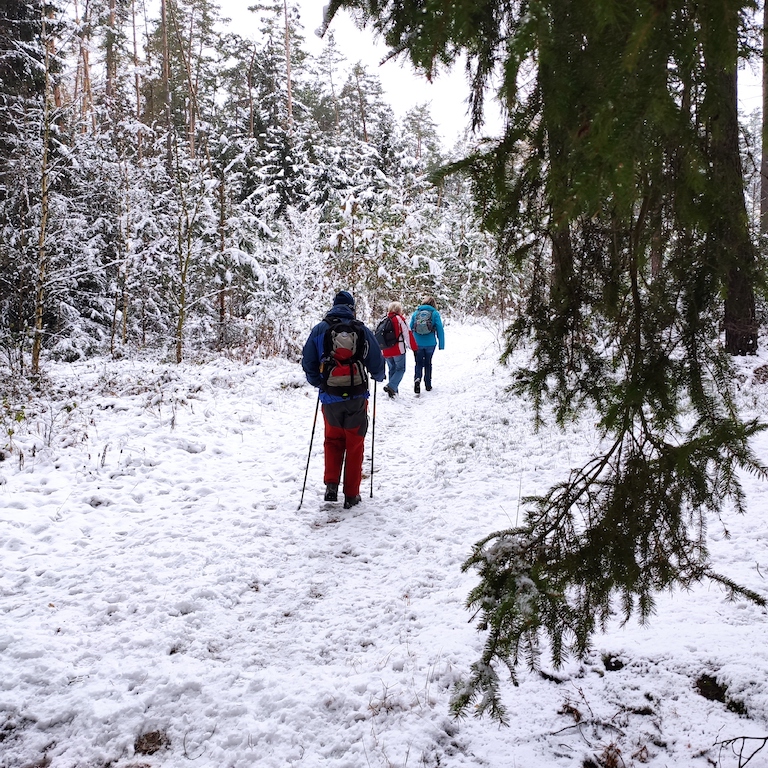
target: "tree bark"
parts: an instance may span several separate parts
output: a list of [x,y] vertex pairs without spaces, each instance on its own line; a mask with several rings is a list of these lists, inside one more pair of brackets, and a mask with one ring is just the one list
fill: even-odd
[[138,128],[136,140],[137,142],[137,161],[138,165],[142,165],[143,153],[142,135],[141,124],[141,79],[139,71],[139,64],[138,47],[136,25],[136,15],[135,0],[131,1],[132,20],[133,52],[135,99],[136,99],[135,114]]
[[[221,263],[224,264],[224,254],[226,246],[226,192],[224,171],[222,171],[219,189],[219,204],[220,208],[219,227],[219,250]],[[222,275],[222,280],[218,298],[219,326],[219,342],[221,347],[224,347],[226,339],[225,329],[226,317],[226,275]]]
[[38,375],[42,345],[44,304],[48,265],[48,255],[46,237],[49,206],[49,189],[50,179],[49,156],[49,142],[51,126],[50,101],[50,90],[51,86],[50,67],[51,44],[47,39],[46,15],[49,10],[44,6],[42,13],[42,37],[45,50],[44,71],[43,118],[43,128],[41,162],[41,210],[38,239],[37,260],[37,273],[35,293],[34,336],[32,350],[31,369],[32,375]]
[[105,94],[108,102],[114,98],[117,66],[116,61],[116,11],[115,0],[109,0],[108,15],[108,26],[106,34],[106,73]]
[[739,133],[737,103],[737,82],[736,55],[734,51],[732,68],[715,71],[708,85],[711,92],[709,109],[710,119],[713,183],[719,194],[719,204],[711,236],[717,258],[724,260],[726,288],[724,314],[725,350],[732,355],[756,354],[758,341],[754,288],[754,274],[756,263],[756,252],[750,236],[743,186],[743,177],[739,147]]
[[167,0],[161,0],[162,57],[163,58],[162,69],[163,94],[165,107],[165,118],[167,135],[166,140],[166,163],[169,171],[173,168],[173,150],[171,108],[170,73],[169,48],[168,41],[168,23]]
[[356,80],[356,85],[360,111],[363,133],[364,142],[368,143],[368,136],[366,120],[365,100],[362,91],[360,83],[360,66],[356,64],[354,72]]
[[768,2],[764,2],[763,27],[762,82],[762,131],[760,176],[761,180],[760,191],[760,233],[764,236],[768,235]]
[[292,100],[291,65],[290,25],[289,24],[287,0],[283,0],[285,31],[284,41],[286,62],[287,104],[287,130],[290,135],[293,131]]

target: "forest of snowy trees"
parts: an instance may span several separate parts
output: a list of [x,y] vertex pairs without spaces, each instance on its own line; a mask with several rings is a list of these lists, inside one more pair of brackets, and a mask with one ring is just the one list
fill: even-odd
[[281,4],[254,7],[253,26],[242,34],[228,31],[213,0],[164,0],[158,5],[138,0],[83,0],[68,5],[9,0],[0,19],[0,338],[5,361],[18,371],[38,368],[41,351],[63,360],[146,347],[179,362],[194,349],[246,348],[253,354],[294,354],[317,310],[341,286],[356,292],[363,316],[378,311],[394,297],[416,301],[426,290],[459,312],[503,311],[509,299],[491,241],[476,225],[468,180],[455,175],[435,186],[429,174],[448,160],[427,107],[414,108],[403,120],[396,119],[377,78],[359,64],[344,61],[330,32],[320,57],[305,53],[297,11]]
[[527,355],[511,382],[517,406],[563,427],[588,415],[602,439],[589,461],[528,502],[520,527],[491,534],[476,545],[466,565],[481,574],[469,600],[488,636],[487,648],[453,702],[457,714],[473,705],[499,718],[497,665],[535,664],[545,637],[556,665],[570,652],[584,656],[594,633],[615,612],[649,618],[657,591],[709,581],[763,606],[767,599],[711,568],[706,525],[728,506],[744,512],[743,473],[768,478],[768,470],[750,445],[765,423],[738,414],[733,358],[758,352],[768,203],[758,222],[754,173],[759,155],[738,115],[738,67],[761,47],[752,4],[741,0],[522,0],[464,0],[433,4],[419,0],[330,0],[327,19],[345,7],[378,32],[395,55],[406,55],[426,76],[462,58],[470,83],[472,124],[479,126],[488,92],[501,102],[506,122],[497,140],[444,150],[426,106],[397,121],[377,78],[359,64],[344,61],[329,31],[321,56],[307,55],[295,10],[286,3],[256,7],[248,34],[227,33],[212,0],[78,0],[65,8],[56,1],[6,0],[0,18],[0,360],[13,374],[38,373],[42,355],[73,361],[92,354],[119,356],[145,349],[162,361],[180,362],[198,352],[237,349],[251,356],[295,356],[310,324],[339,287],[355,292],[359,315],[370,321],[394,297],[410,305],[428,291],[449,312],[497,315],[508,332],[507,360],[521,347]]

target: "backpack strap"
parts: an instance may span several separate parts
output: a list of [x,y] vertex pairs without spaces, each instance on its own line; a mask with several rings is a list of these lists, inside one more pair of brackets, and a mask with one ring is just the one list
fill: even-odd
[[321,373],[322,375],[323,364],[329,358],[331,350],[329,348],[330,336],[329,332],[335,324],[339,322],[339,318],[327,314],[323,319],[329,326],[323,333],[321,360]]
[[397,340],[398,344],[402,341],[404,344],[405,340],[405,322],[400,315],[395,314],[393,320],[397,325],[398,334],[397,335]]

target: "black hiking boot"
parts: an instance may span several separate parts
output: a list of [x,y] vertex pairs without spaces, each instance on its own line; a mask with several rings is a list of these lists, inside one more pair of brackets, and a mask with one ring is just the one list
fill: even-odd
[[355,496],[345,496],[345,499],[343,507],[345,509],[349,509],[355,506],[361,502],[361,498],[360,494]]
[[431,391],[432,389],[431,383],[430,385],[425,386],[426,391]]
[[326,489],[324,499],[327,502],[334,502],[338,501],[338,483],[326,483]]
[[390,398],[394,398],[396,394],[388,385],[383,386],[383,390],[387,393]]
[[421,393],[420,392],[420,379],[415,379],[414,384],[414,392],[417,394]]

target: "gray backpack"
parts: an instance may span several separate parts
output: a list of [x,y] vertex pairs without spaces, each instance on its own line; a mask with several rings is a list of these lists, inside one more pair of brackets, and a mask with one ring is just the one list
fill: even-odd
[[423,335],[434,333],[433,310],[425,309],[419,309],[416,315],[413,329],[416,334]]

